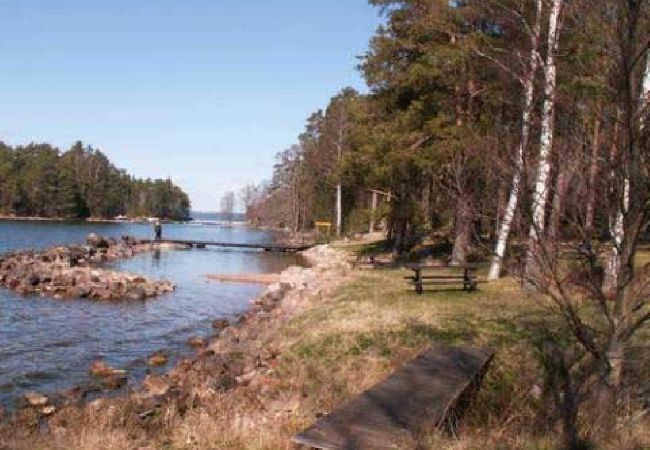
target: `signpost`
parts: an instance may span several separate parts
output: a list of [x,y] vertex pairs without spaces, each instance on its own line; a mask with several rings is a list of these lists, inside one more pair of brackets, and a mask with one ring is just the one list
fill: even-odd
[[315,226],[317,233],[317,235],[320,235],[321,231],[322,230],[326,230],[325,231],[328,243],[329,242],[329,238],[330,236],[332,223],[329,221],[315,221]]
[[373,233],[375,226],[375,212],[377,207],[378,199],[378,195],[382,195],[386,198],[387,202],[390,202],[392,198],[397,198],[389,192],[385,192],[380,190],[373,189],[369,189],[370,192],[372,192],[372,197],[371,212],[369,228],[369,233]]

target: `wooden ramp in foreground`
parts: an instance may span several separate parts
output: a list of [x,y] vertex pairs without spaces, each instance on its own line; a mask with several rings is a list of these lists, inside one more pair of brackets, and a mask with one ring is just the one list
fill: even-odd
[[477,391],[494,352],[487,348],[464,348],[435,345],[409,362],[386,379],[349,401],[319,420],[313,425],[293,437],[293,441],[309,448],[326,449],[382,449],[411,448],[412,443],[422,434],[437,428],[454,428],[471,398]]

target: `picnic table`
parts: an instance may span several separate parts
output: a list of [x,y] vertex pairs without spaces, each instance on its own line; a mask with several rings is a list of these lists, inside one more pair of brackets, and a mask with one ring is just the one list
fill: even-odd
[[[412,264],[405,267],[413,271],[413,275],[403,277],[413,284],[417,293],[422,294],[425,285],[462,285],[462,289],[470,291],[475,290],[479,281],[475,274],[477,267],[472,264],[450,265],[432,265]],[[463,272],[458,274],[449,273],[450,269]]]

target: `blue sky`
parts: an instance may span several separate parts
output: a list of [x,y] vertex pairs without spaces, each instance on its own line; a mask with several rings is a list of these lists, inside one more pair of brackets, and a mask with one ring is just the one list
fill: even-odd
[[115,164],[140,177],[170,177],[189,193],[196,210],[217,210],[222,192],[269,177],[275,153],[293,144],[309,113],[326,105],[329,97],[346,85],[365,91],[364,84],[355,67],[380,19],[377,10],[360,0],[0,0],[0,139],[8,143],[49,142],[65,149],[79,139],[104,151]]

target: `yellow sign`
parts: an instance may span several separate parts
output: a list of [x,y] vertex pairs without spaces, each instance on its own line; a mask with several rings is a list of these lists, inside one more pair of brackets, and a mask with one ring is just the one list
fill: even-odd
[[331,227],[331,222],[327,221],[316,221],[315,224],[315,226],[320,227]]

